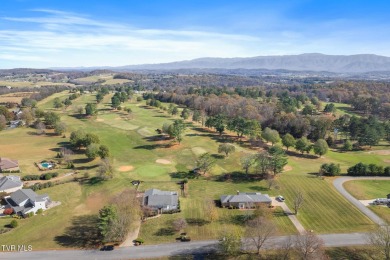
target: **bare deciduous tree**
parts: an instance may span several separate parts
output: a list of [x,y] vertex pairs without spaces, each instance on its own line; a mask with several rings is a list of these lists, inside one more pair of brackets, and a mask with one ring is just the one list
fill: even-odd
[[213,200],[207,200],[205,204],[205,212],[207,212],[207,217],[209,221],[214,221],[218,220],[219,214],[218,216],[218,211]]
[[111,162],[109,158],[106,158],[102,159],[98,169],[97,170],[97,175],[100,179],[105,180],[112,179],[113,177],[113,167]]
[[386,225],[387,226],[382,226],[375,230],[375,231],[371,232],[367,235],[367,239],[370,244],[377,249],[374,251],[380,252],[383,257],[383,259],[390,260],[390,226]]
[[324,257],[323,246],[323,240],[318,237],[318,236],[311,232],[305,232],[304,234],[298,235],[295,238],[295,250],[299,257],[299,259],[306,260],[312,260],[310,259],[316,260],[323,259]]
[[256,251],[258,255],[260,255],[260,251],[261,249],[264,245],[267,240],[274,234],[275,234],[276,229],[273,223],[271,222],[267,219],[263,217],[256,217],[255,219],[249,220],[246,226],[245,235],[246,239],[248,243],[249,244],[256,248]]
[[294,213],[297,214],[298,214],[298,211],[302,206],[304,202],[304,197],[302,192],[300,191],[298,191],[295,196],[294,200],[293,201],[293,205]]
[[37,128],[37,133],[40,135],[44,134],[46,129],[46,127],[44,123],[42,122],[37,122],[35,125],[36,130]]
[[187,223],[185,219],[184,218],[180,218],[175,220],[174,220],[172,224],[173,229],[178,232],[179,231],[185,229],[187,227]]
[[294,243],[294,239],[290,236],[288,236],[282,243],[278,251],[279,255],[279,258],[277,259],[283,260],[287,260],[291,259],[291,255],[293,248]]
[[117,211],[117,216],[110,225],[106,238],[107,241],[118,242],[124,241],[127,235],[130,231],[135,225],[135,223],[140,221],[141,217],[141,210],[139,201],[136,195],[136,190],[126,190],[115,197],[111,202],[115,207]]
[[270,191],[272,188],[273,187],[276,185],[276,181],[273,176],[269,175],[268,174],[267,181],[266,179],[268,188]]

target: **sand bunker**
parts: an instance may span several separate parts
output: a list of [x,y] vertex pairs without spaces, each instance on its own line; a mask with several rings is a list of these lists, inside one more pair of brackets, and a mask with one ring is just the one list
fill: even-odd
[[137,129],[137,133],[138,133],[143,136],[146,137],[152,136],[154,134],[152,133],[146,128],[142,128],[138,130]]
[[192,150],[195,155],[199,155],[203,154],[207,152],[204,148],[200,147],[193,147]]
[[103,119],[99,118],[95,120],[98,122],[103,122],[105,120]]
[[117,169],[121,172],[124,172],[131,171],[135,168],[134,167],[130,165],[128,165],[124,166],[119,167],[119,169]]
[[171,164],[171,161],[164,159],[158,159],[157,158],[156,163],[163,164]]
[[285,166],[284,166],[283,170],[285,171],[283,172],[291,171],[293,168],[291,166],[287,165]]

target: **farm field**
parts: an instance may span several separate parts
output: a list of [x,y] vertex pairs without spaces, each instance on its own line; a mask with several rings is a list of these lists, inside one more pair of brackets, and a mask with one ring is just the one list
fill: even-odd
[[90,76],[82,78],[77,78],[78,81],[85,82],[97,82],[100,80],[104,80],[105,82],[101,84],[106,85],[117,84],[121,84],[132,81],[125,79],[114,79],[112,74],[101,74],[103,75],[98,75]]
[[[69,183],[38,191],[48,194],[63,204],[46,212],[44,216],[21,220],[21,227],[0,236],[5,241],[16,241],[30,231],[36,235],[30,241],[35,248],[65,248],[82,246],[64,235],[79,225],[81,220],[88,222],[88,218],[97,213],[111,198],[125,189],[134,189],[130,182],[135,179],[143,181],[138,191],[154,188],[179,191],[178,181],[188,177],[188,171],[194,168],[196,159],[201,153],[210,152],[216,158],[217,164],[207,176],[189,180],[187,197],[181,197],[182,213],[167,214],[155,219],[151,219],[142,224],[140,234],[147,244],[173,241],[177,234],[173,234],[169,229],[172,220],[182,217],[191,220],[186,232],[194,239],[207,239],[216,238],[221,231],[227,229],[243,231],[242,219],[249,215],[248,211],[233,210],[218,208],[218,219],[212,222],[208,220],[204,208],[206,200],[217,200],[222,194],[235,194],[237,190],[244,192],[260,192],[275,196],[281,194],[286,198],[287,205],[291,208],[295,192],[299,190],[303,192],[306,202],[297,216],[306,229],[321,233],[355,232],[368,230],[374,227],[373,223],[337,193],[329,181],[318,178],[314,175],[322,163],[329,162],[340,163],[344,172],[346,168],[358,162],[372,162],[385,165],[388,156],[381,153],[356,152],[340,153],[331,151],[321,158],[302,156],[297,153],[292,152],[285,172],[276,177],[279,189],[268,189],[265,180],[255,180],[245,178],[240,165],[240,159],[244,154],[257,152],[235,143],[236,152],[225,158],[217,154],[219,143],[226,139],[235,140],[233,136],[220,137],[213,131],[188,122],[188,128],[181,144],[166,148],[165,144],[171,142],[158,139],[155,130],[167,122],[172,122],[175,118],[155,108],[146,107],[144,102],[128,101],[121,107],[130,107],[133,112],[115,111],[111,109],[109,104],[111,96],[107,95],[98,107],[99,111],[96,117],[89,118],[79,117],[76,112],[77,108],[95,100],[95,94],[85,94],[74,100],[72,105],[65,109],[53,109],[53,98],[58,97],[63,101],[70,93],[62,92],[40,101],[38,107],[58,113],[69,128],[65,138],[53,135],[49,129],[47,135],[35,135],[36,130],[31,128],[21,128],[0,132],[0,149],[3,156],[19,160],[23,175],[40,173],[32,162],[55,158],[60,147],[68,145],[70,131],[81,129],[98,135],[102,143],[108,146],[114,160],[115,177],[111,180],[97,183]],[[94,175],[100,159],[90,160],[77,151],[73,157],[78,176]],[[295,228],[287,217],[281,213],[280,208],[274,208],[273,220],[281,234],[292,234],[296,232]],[[8,223],[10,219],[0,219],[0,226]],[[66,173],[68,169],[59,169],[59,173]],[[55,229],[50,225],[59,225],[61,229]],[[387,148],[383,147],[374,147],[379,151]]]
[[51,86],[74,86],[74,84],[68,83],[57,82],[43,81],[32,82],[28,81],[6,81],[2,80],[4,81],[0,81],[0,86],[22,87],[32,87]]

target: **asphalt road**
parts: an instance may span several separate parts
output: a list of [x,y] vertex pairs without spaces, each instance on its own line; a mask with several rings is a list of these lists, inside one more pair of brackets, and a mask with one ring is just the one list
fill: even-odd
[[[20,252],[4,252],[0,253],[0,259],[5,259],[9,260],[16,259],[22,259],[37,260],[48,259],[63,260],[76,259],[101,260],[105,259],[109,260],[126,259],[155,258],[165,256],[169,256],[187,254],[203,254],[215,251],[218,241],[216,240],[210,240],[206,241],[180,242],[175,243],[145,246],[119,248],[112,251],[104,252],[96,250],[62,250],[42,251]],[[342,246],[361,245],[366,244],[365,235],[364,233],[349,233],[347,234],[330,234],[320,235],[326,246]],[[271,238],[265,247],[269,248],[277,248],[288,237],[284,236]]]
[[349,201],[354,205],[364,214],[369,218],[375,223],[379,225],[387,225],[386,222],[379,217],[373,212],[368,208],[362,204],[359,200],[356,199],[346,191],[342,184],[346,182],[346,181],[357,180],[390,180],[390,177],[342,177],[335,179],[333,182],[334,187]]

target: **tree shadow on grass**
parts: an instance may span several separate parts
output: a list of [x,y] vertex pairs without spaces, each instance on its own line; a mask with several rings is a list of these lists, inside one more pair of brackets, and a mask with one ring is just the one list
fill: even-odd
[[186,218],[186,220],[188,224],[188,225],[197,226],[202,226],[210,223],[211,222],[204,219],[198,218]]
[[[244,226],[248,220],[252,219],[253,217],[252,211],[247,211],[247,214],[246,214],[235,215],[231,216],[230,221],[232,224],[243,226]],[[234,209],[229,209],[232,210],[236,210]]]
[[89,248],[95,248],[102,243],[102,238],[97,228],[98,220],[98,215],[84,215],[82,216],[77,216],[72,219],[72,225],[69,227],[67,227],[63,235],[57,236],[53,239],[60,245],[66,247]]
[[165,144],[152,144],[148,145],[143,145],[134,147],[133,149],[139,149],[152,150],[160,148],[167,148],[167,145]]
[[215,180],[219,182],[226,182],[241,183],[254,182],[263,180],[264,178],[262,174],[250,174],[246,175],[245,173],[237,171],[233,171],[235,172],[228,173],[221,175],[217,176]]
[[220,154],[212,154],[211,156],[216,159],[223,159],[226,157],[224,155]]
[[154,235],[159,236],[171,236],[175,234],[175,230],[174,232],[173,228],[169,228],[171,227],[167,228],[161,228],[155,233],[154,234]]
[[95,177],[88,178],[84,178],[79,180],[80,184],[85,185],[94,186],[101,185],[103,182],[104,181],[100,178],[95,176]]
[[266,188],[261,186],[252,186],[248,188],[255,191],[260,191],[258,192],[263,191],[268,191],[270,190]]
[[171,178],[184,179],[194,179],[198,176],[196,174],[188,172],[180,171],[178,172],[176,172],[170,173]]

